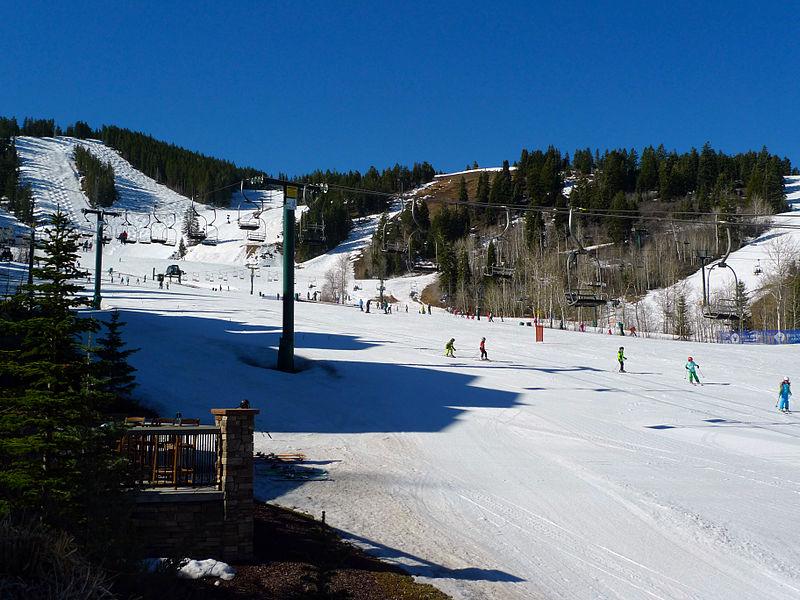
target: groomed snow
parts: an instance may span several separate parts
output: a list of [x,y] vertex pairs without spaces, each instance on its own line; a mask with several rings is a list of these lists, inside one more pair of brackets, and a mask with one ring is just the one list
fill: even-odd
[[[329,481],[256,481],[259,498],[320,515],[354,541],[458,598],[790,599],[800,594],[800,515],[794,509],[800,495],[800,420],[775,410],[778,381],[794,372],[800,353],[796,347],[745,347],[701,344],[546,330],[545,344],[535,345],[532,328],[518,324],[467,320],[436,310],[429,317],[416,311],[364,314],[354,307],[297,302],[297,375],[273,371],[281,321],[281,303],[238,291],[216,292],[176,285],[161,291],[149,285],[107,285],[104,305],[122,310],[129,342],[143,349],[132,358],[139,374],[140,396],[167,415],[177,411],[208,420],[210,407],[235,405],[245,397],[259,410],[255,448],[262,452],[303,451],[311,465],[329,470]],[[691,353],[700,365],[705,387],[691,387],[685,379],[684,362]],[[627,348],[629,374],[616,373],[615,353],[621,343]],[[124,265],[139,276],[150,270],[151,261],[130,259]],[[458,359],[445,360],[442,345],[455,336]],[[484,335],[492,362],[479,362],[477,344]],[[386,287],[399,298],[411,286],[392,279]]]

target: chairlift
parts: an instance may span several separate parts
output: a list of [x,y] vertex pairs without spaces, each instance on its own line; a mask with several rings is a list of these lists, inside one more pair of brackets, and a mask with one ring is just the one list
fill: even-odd
[[[569,306],[580,307],[596,307],[605,305],[608,301],[608,295],[602,292],[604,286],[601,266],[596,254],[590,255],[575,234],[573,228],[573,209],[570,207],[568,223],[568,234],[577,247],[568,254],[566,268],[566,280],[565,300]],[[578,279],[579,256],[586,256],[593,260],[595,268],[594,281],[582,284]]]
[[[101,241],[103,245],[110,243],[115,237],[115,230],[110,217],[108,217],[104,225],[102,234]],[[94,237],[93,235],[89,234],[90,239]]]
[[260,243],[264,243],[266,240],[266,223],[260,216],[256,221],[259,225],[257,229],[253,230],[248,230],[246,238],[248,242]]
[[[192,216],[191,222],[188,229],[187,236],[189,239],[195,242],[202,242],[207,236],[206,227],[207,219],[198,213],[194,207],[194,201],[192,197],[192,202],[191,206]],[[203,219],[203,224],[200,223],[199,219]]]
[[165,223],[161,221],[155,211],[153,211],[153,217],[155,221],[151,226],[150,231],[150,239],[152,243],[167,244],[167,227]]
[[[505,208],[506,222],[504,228],[500,234],[491,238],[487,247],[487,264],[484,273],[485,276],[495,278],[505,279],[513,277],[515,270],[513,266],[503,261],[502,247],[503,243],[503,239],[510,227],[511,218],[510,217],[510,210],[506,207],[502,207]],[[488,250],[491,244],[494,244],[496,256],[495,264],[488,265]]]
[[[411,199],[411,214],[415,229],[407,238],[408,264],[409,271],[422,272],[429,273],[439,271],[438,258],[438,244],[435,245],[434,261],[422,259],[414,249],[414,240],[415,236],[422,236],[423,240],[427,231],[417,219],[416,210],[416,199]],[[420,242],[420,246],[425,245]]]
[[201,242],[202,245],[211,246],[216,246],[218,242],[218,228],[214,224],[216,220],[217,216],[216,209],[212,207],[211,209],[213,212],[213,217],[211,221],[206,223],[206,236]]
[[703,316],[709,319],[727,321],[740,321],[743,317],[743,308],[735,297],[731,298],[716,298],[712,301],[710,298],[711,290],[711,277],[714,270],[717,267],[729,269],[733,275],[734,279],[734,290],[738,290],[738,278],[734,269],[729,265],[727,261],[731,253],[732,245],[730,226],[726,224],[727,246],[726,253],[720,261],[709,268],[705,278],[703,302]]
[[311,245],[322,245],[327,241],[325,230],[324,216],[320,214],[320,223],[313,223],[309,222],[308,213],[304,213],[301,220],[300,240]]
[[762,268],[760,264],[760,259],[758,259],[757,262],[756,266],[754,268],[754,272],[753,270],[754,275],[761,275],[763,272]]
[[127,211],[124,211],[123,222],[121,226],[122,231],[120,231],[117,237],[122,244],[132,244],[137,243],[139,232],[137,226],[129,220]]
[[[261,211],[257,210],[252,213],[250,217],[242,215],[241,206],[241,200],[237,208],[237,222],[239,229],[247,231],[255,231],[260,229],[261,225],[259,217]],[[253,200],[248,199],[243,190],[244,180],[240,182],[240,193],[245,203],[256,204]]]
[[150,244],[152,240],[151,239],[151,234],[152,234],[150,226],[151,222],[151,218],[149,213],[146,213],[147,221],[144,225],[139,228],[138,233],[138,239],[139,243],[144,244]]
[[408,252],[409,244],[403,240],[387,242],[387,229],[389,224],[387,220],[384,224],[382,235],[382,240],[381,251],[385,253],[389,253],[404,254]]
[[428,260],[424,260],[417,258],[419,259],[414,260],[411,266],[411,270],[415,272],[428,273],[438,272],[438,266],[436,262]]

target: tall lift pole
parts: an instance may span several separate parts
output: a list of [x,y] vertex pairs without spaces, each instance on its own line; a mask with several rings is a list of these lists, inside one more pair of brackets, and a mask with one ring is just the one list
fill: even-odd
[[92,214],[96,215],[96,231],[95,254],[95,278],[94,295],[92,303],[93,308],[99,310],[101,307],[101,290],[102,258],[103,232],[105,216],[121,216],[118,212],[105,211],[101,209],[87,209],[83,208],[81,212],[85,215]]
[[[283,231],[283,281],[282,334],[279,341],[278,366],[279,371],[294,372],[294,304],[295,300],[294,285],[295,226],[295,213],[299,191],[298,186],[284,184]],[[305,197],[305,186],[302,191]]]
[[265,184],[281,188],[284,196],[283,215],[283,256],[282,263],[283,279],[282,318],[282,332],[279,343],[277,369],[288,373],[294,372],[294,307],[295,297],[294,282],[295,230],[296,222],[295,213],[301,192],[303,201],[306,202],[308,190],[316,189],[326,193],[328,189],[328,184],[307,184],[260,176],[250,178],[250,182]]

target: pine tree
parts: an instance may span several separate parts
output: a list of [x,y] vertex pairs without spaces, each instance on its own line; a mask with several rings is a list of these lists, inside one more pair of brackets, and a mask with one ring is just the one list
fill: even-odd
[[465,204],[469,202],[469,197],[465,178],[463,176],[460,178],[459,197],[459,202]]
[[750,330],[752,327],[752,320],[750,312],[748,294],[745,283],[741,281],[739,281],[736,286],[735,295],[735,304],[737,312],[741,318],[739,325],[743,330]]
[[[122,505],[115,500],[123,491],[123,482],[127,481],[122,463],[113,449],[115,428],[100,428],[102,417],[98,409],[104,402],[101,393],[88,385],[90,370],[81,346],[82,337],[97,328],[93,320],[79,316],[75,309],[86,304],[88,300],[77,295],[82,288],[73,281],[84,275],[77,267],[77,236],[63,213],[57,213],[45,232],[43,265],[34,271],[36,283],[0,305],[0,364],[0,454],[0,512],[24,510],[35,512],[51,524],[69,531],[85,544],[109,544],[113,528],[110,510]],[[105,532],[97,535],[96,528]]]
[[184,239],[185,238],[181,237],[178,247],[178,255],[180,259],[182,259],[186,256],[187,252],[187,248],[185,244]]
[[139,349],[123,349],[124,345],[121,330],[125,323],[120,320],[119,311],[112,311],[110,321],[103,323],[107,330],[107,336],[97,339],[97,347],[94,352],[97,360],[94,364],[94,369],[98,383],[99,390],[113,399],[105,412],[117,413],[124,411],[136,405],[131,402],[131,394],[136,386],[134,374],[137,370],[128,363],[128,358]]
[[676,302],[674,335],[678,337],[681,340],[689,340],[692,334],[689,321],[689,316],[688,307],[685,295],[679,294]]
[[612,241],[616,243],[620,243],[627,240],[629,236],[632,221],[625,212],[628,208],[628,204],[624,193],[620,190],[613,198],[610,207],[612,213],[618,214],[623,216],[611,216],[607,217],[607,226],[609,235]]

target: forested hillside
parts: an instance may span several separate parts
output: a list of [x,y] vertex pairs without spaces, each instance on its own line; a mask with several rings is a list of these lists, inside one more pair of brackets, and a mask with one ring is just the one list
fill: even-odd
[[2,207],[8,210],[25,223],[30,220],[32,213],[30,190],[19,185],[18,169],[19,163],[13,137],[18,134],[19,130],[16,120],[0,117],[0,196],[3,200]]
[[[380,172],[373,166],[363,175],[358,171],[341,172],[333,171],[317,171],[298,177],[298,181],[330,184],[327,193],[315,195],[309,203],[309,210],[303,215],[298,232],[298,260],[306,260],[333,248],[346,238],[353,219],[385,211],[388,207],[389,195],[416,187],[433,179],[436,171],[428,162],[414,164],[411,169],[397,164]],[[324,225],[324,241],[312,236],[309,232]],[[382,194],[369,194],[359,190],[378,192]]]
[[94,207],[111,207],[118,197],[115,185],[115,173],[111,164],[104,163],[83,146],[77,145],[74,151],[74,158],[81,180],[82,189]]
[[[568,285],[594,285],[608,298],[640,298],[647,290],[668,286],[697,269],[697,253],[701,250],[717,257],[724,252],[726,229],[730,227],[734,249],[765,226],[761,217],[786,210],[782,176],[793,173],[791,162],[766,150],[728,155],[708,145],[682,153],[648,145],[639,156],[636,150],[576,151],[571,158],[552,147],[545,150],[523,150],[515,163],[504,162],[500,170],[476,170],[451,177],[447,185],[412,206],[409,202],[400,217],[379,228],[362,264],[365,272],[377,277],[394,275],[435,262],[440,273],[440,299],[446,304],[467,312],[478,307],[513,315],[532,311],[568,314],[563,295]],[[572,271],[573,283],[565,281],[566,252],[578,248],[566,228],[570,208],[575,209],[574,232],[584,245],[602,245],[594,254],[602,267],[595,274],[594,259],[585,260]]]
[[[5,140],[0,150],[9,146],[8,171],[14,175],[2,176],[6,171],[0,165],[0,183],[16,189],[16,157],[13,153],[12,137],[18,135],[41,137],[65,135],[82,139],[99,139],[116,150],[135,168],[178,193],[215,206],[228,206],[231,201],[231,190],[238,182],[260,175],[261,171],[247,167],[240,167],[231,162],[211,157],[156,139],[149,135],[110,125],[95,129],[85,122],[79,121],[63,129],[52,119],[25,118],[21,127],[14,118],[0,118],[0,143]],[[363,174],[356,170],[345,172],[319,170],[291,178],[299,182],[327,183],[332,186],[327,193],[317,195],[309,200],[310,207],[298,228],[298,259],[304,260],[320,254],[334,247],[347,237],[353,219],[385,210],[388,205],[387,196],[377,196],[360,192],[361,190],[391,194],[413,188],[432,179],[436,171],[428,162],[416,163],[410,168],[398,164],[380,171],[373,166]],[[113,171],[94,161],[90,153],[78,151],[76,156],[84,190],[92,201],[108,207],[114,198]],[[316,236],[308,236],[308,230],[316,230],[321,234]],[[290,179],[286,174],[278,174],[280,179]],[[17,191],[17,196],[24,197],[24,192]],[[248,182],[245,187],[258,187]]]

